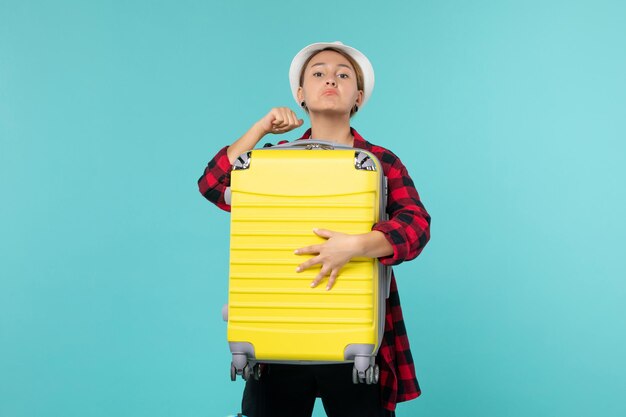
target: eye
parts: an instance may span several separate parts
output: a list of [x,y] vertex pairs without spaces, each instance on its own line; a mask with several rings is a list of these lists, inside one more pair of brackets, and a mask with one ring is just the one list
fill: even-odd
[[343,79],[347,79],[350,78],[349,74],[338,74],[338,77]]
[[320,72],[314,72],[313,75],[315,77],[321,77],[323,74]]

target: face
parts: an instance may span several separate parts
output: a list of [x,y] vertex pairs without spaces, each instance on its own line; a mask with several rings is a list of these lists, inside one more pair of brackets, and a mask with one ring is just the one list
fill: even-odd
[[298,91],[299,102],[305,101],[309,112],[349,114],[355,105],[360,105],[362,100],[363,92],[357,89],[356,72],[348,60],[342,55],[334,51],[322,51],[315,55],[309,62],[304,71],[303,84]]

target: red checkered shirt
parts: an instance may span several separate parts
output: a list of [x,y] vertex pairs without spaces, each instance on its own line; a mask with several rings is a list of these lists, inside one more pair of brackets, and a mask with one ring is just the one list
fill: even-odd
[[[430,217],[420,200],[418,193],[405,167],[397,156],[385,148],[369,143],[355,130],[351,129],[354,139],[354,147],[364,149],[374,154],[382,164],[384,173],[388,180],[388,194],[387,209],[389,220],[377,222],[372,228],[383,233],[393,248],[393,254],[379,259],[384,265],[394,265],[416,258],[430,239]],[[396,403],[413,399],[419,396],[421,392],[416,376],[400,302],[396,281],[392,270],[390,294],[386,306],[386,316],[384,336],[376,358],[380,368],[380,383],[383,406],[389,410],[395,410]],[[230,207],[224,200],[225,189],[230,185],[231,166],[224,146],[208,164],[203,174],[198,181],[199,189],[203,196],[224,210],[230,211]],[[299,140],[307,139],[311,136],[309,130]]]

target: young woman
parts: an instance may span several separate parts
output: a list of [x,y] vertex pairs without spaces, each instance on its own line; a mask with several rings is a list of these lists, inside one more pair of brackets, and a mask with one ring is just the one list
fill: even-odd
[[[367,141],[350,125],[350,119],[370,98],[374,84],[374,71],[367,57],[357,50],[339,42],[312,44],[301,50],[293,59],[289,73],[292,92],[296,101],[308,114],[311,126],[299,140],[320,139],[367,150],[378,157],[388,182],[387,220],[376,223],[368,233],[355,235],[317,228],[314,233],[326,239],[324,243],[295,249],[298,255],[315,255],[298,265],[297,272],[319,267],[319,273],[311,283],[312,287],[325,283],[327,290],[332,291],[333,284],[341,278],[341,268],[354,257],[376,257],[385,265],[394,265],[416,258],[430,238],[430,217],[424,207],[405,167],[397,156],[388,150]],[[352,384],[352,364],[326,365],[269,365],[261,380],[248,379],[243,398],[243,414],[249,417],[311,416],[316,396],[320,396],[328,416],[346,417],[351,416],[367,417],[394,416],[396,403],[416,398],[420,393],[403,319],[395,278],[392,272],[391,291],[387,302],[384,336],[376,359],[380,369],[380,383],[375,385]],[[283,107],[272,109],[233,144],[220,150],[209,163],[198,182],[200,193],[223,210],[231,211],[224,199],[225,190],[229,186],[232,162],[240,155],[254,148],[266,134],[283,134],[301,126],[303,122],[291,109]]]

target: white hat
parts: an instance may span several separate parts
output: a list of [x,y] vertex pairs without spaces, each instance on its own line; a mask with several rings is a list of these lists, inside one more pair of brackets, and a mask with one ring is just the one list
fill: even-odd
[[329,43],[315,43],[305,47],[293,58],[289,72],[289,78],[293,96],[297,103],[300,104],[297,96],[302,68],[309,57],[317,52],[330,47],[340,50],[350,56],[360,66],[363,76],[363,83],[364,87],[363,96],[361,107],[363,107],[371,95],[374,87],[375,80],[373,67],[367,57],[362,53],[356,49],[337,41]]

